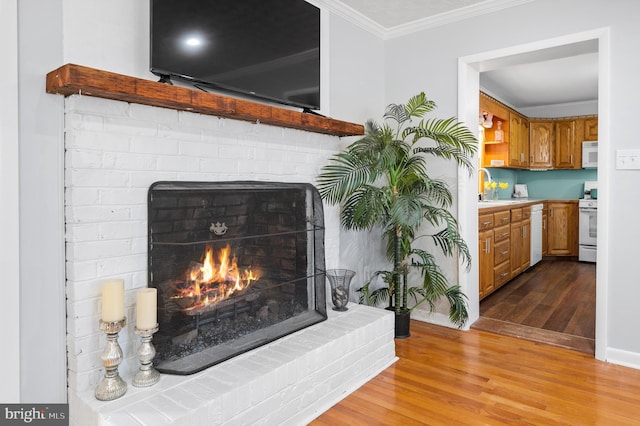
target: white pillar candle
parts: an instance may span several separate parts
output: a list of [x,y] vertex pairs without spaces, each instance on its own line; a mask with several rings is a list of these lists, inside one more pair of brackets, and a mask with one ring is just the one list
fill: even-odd
[[157,288],[145,288],[137,291],[137,316],[136,327],[141,330],[146,330],[153,329],[157,323]]
[[114,279],[103,282],[102,293],[102,320],[105,322],[114,322],[124,319],[124,281],[121,279]]

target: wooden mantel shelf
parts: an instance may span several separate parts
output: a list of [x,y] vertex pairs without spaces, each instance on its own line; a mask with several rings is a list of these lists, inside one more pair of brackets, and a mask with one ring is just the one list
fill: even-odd
[[46,93],[66,95],[79,94],[153,106],[162,107],[266,124],[338,136],[364,135],[364,127],[360,125],[284,108],[200,91],[142,79],[72,64],[68,64],[48,73],[46,79]]

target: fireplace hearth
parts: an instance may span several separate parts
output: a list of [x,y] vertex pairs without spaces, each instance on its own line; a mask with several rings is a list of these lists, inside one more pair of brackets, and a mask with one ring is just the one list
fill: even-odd
[[159,330],[154,337],[157,354],[154,362],[158,370],[164,373],[187,375],[194,373],[326,319],[324,239],[324,220],[322,204],[318,191],[311,184],[239,181],[233,182],[155,182],[148,191],[148,262],[149,286],[158,288],[158,312]]

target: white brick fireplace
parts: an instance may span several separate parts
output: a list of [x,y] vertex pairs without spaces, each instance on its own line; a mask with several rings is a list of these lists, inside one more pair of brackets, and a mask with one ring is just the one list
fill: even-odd
[[[65,182],[68,378],[71,425],[128,425],[305,424],[395,361],[393,315],[389,312],[350,303],[347,313],[329,311],[329,320],[190,376],[163,375],[159,383],[149,388],[134,388],[129,384],[139,365],[134,355],[139,343],[131,319],[135,318],[135,291],[147,286],[147,190],[156,181],[210,181],[253,180],[312,183],[328,157],[339,149],[340,138],[333,136],[80,95],[72,95],[65,99]],[[129,321],[118,339],[125,355],[119,371],[130,387],[124,397],[110,402],[97,401],[92,393],[104,374],[100,358],[107,338],[99,331],[101,280],[118,277],[125,280],[125,313]],[[327,267],[339,267],[339,221],[337,209],[325,206]]]

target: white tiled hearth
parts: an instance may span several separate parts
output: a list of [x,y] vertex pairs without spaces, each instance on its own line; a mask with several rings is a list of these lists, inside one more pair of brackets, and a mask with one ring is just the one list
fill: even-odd
[[[92,393],[104,374],[100,357],[107,340],[99,330],[101,281],[113,277],[125,279],[125,312],[128,319],[135,318],[135,291],[147,286],[147,190],[156,181],[206,181],[257,180],[312,183],[329,156],[339,150],[339,137],[79,95],[73,95],[65,99],[65,184],[68,378],[71,425],[132,425],[301,424],[313,418],[395,361],[392,313],[351,303],[346,313],[330,311],[328,320],[191,376],[163,375],[158,385],[140,389],[131,386],[123,398],[109,402],[96,401]],[[327,267],[339,267],[339,222],[338,209],[325,207],[325,240]],[[119,341],[125,355],[119,371],[129,385],[138,365],[135,355],[138,344],[132,321],[128,321]]]

